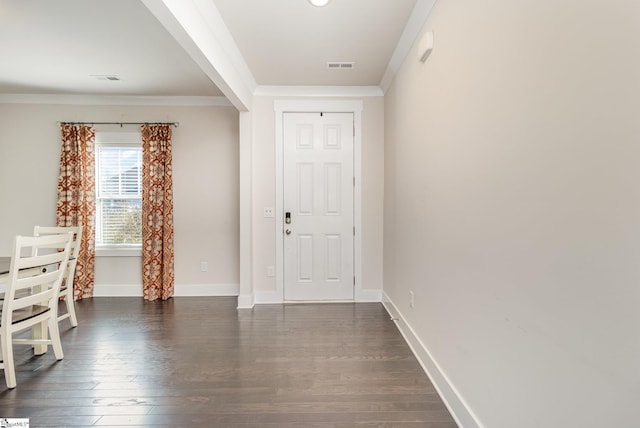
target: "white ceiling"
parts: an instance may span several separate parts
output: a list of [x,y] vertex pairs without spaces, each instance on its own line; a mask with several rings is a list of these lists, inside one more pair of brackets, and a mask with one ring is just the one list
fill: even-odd
[[[157,96],[220,96],[223,92],[213,82],[205,67],[177,41],[157,18],[159,8],[172,2],[164,0],[94,0],[0,0],[0,94],[70,94]],[[236,46],[232,42],[223,47],[231,53],[237,48],[257,85],[352,86],[376,86],[380,84],[417,0],[332,0],[326,8],[311,7],[306,0],[213,0]],[[354,70],[326,70],[327,61],[355,62]],[[116,75],[120,81],[99,80],[99,75]],[[200,6],[211,0],[189,0]]]
[[[136,0],[0,0],[0,93],[77,94],[150,95],[174,96],[181,95],[221,95],[219,91],[143,4]],[[91,75],[118,75],[122,80],[118,82],[99,80]]]
[[[217,6],[256,80],[259,85],[337,85],[358,86],[379,84],[413,8],[417,0],[333,0],[324,8],[313,7],[305,0],[213,0]],[[354,70],[327,70],[326,63],[332,61],[355,62]]]

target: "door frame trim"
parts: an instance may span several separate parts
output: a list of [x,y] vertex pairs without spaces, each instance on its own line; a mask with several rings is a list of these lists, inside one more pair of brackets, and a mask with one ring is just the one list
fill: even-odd
[[282,225],[284,221],[283,204],[284,171],[283,122],[285,113],[352,113],[354,122],[354,174],[355,178],[354,197],[354,223],[356,232],[354,238],[354,273],[355,277],[354,296],[354,301],[361,301],[363,296],[361,278],[362,280],[361,237],[362,224],[361,217],[361,180],[362,116],[363,104],[362,100],[346,101],[316,100],[274,100],[275,118],[275,155],[276,189],[275,212],[276,262],[276,291],[273,304],[284,302],[284,241]]

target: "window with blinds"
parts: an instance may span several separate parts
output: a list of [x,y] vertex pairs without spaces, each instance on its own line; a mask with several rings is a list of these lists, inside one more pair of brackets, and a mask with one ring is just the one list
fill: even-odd
[[140,246],[142,227],[141,219],[142,199],[142,149],[140,143],[114,143],[96,142],[96,245],[108,247],[125,247]]

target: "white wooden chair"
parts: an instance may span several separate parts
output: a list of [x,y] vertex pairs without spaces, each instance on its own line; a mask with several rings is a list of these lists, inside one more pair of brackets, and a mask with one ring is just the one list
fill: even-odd
[[34,236],[42,236],[46,235],[74,233],[74,239],[71,244],[70,258],[67,269],[65,273],[63,282],[60,289],[60,296],[64,296],[64,300],[67,312],[57,317],[59,322],[69,317],[72,328],[78,325],[75,309],[74,296],[74,282],[75,270],[80,249],[82,237],[82,226],[72,227],[66,227],[34,226]]
[[[0,348],[2,359],[0,366],[4,370],[7,387],[12,389],[17,385],[14,362],[13,344],[27,344],[33,346],[52,346],[57,360],[64,359],[57,321],[58,295],[63,276],[68,265],[72,234],[61,234],[51,236],[31,237],[15,236],[12,257],[0,318]],[[35,333],[31,339],[14,339],[13,334],[31,327]],[[40,324],[47,322],[46,332],[39,330]],[[25,249],[32,255],[21,257]],[[45,248],[53,249],[47,253],[38,251]],[[27,289],[30,293],[23,293]]]

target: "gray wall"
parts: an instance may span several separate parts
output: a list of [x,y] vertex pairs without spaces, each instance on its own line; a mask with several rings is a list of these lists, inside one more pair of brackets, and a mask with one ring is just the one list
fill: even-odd
[[[29,105],[24,104],[0,104],[0,188],[3,199],[0,211],[0,254],[10,254],[13,236],[17,234],[31,234],[35,224],[50,225],[55,224],[56,192],[60,152],[60,131],[56,122],[62,120],[89,121],[178,121],[181,125],[173,131],[174,198],[176,294],[222,294],[237,291],[239,280],[239,253],[238,114],[233,107]],[[96,257],[96,293],[101,294],[142,294],[140,257]],[[119,131],[119,126],[95,126],[98,130]],[[200,261],[207,261],[210,269],[206,272],[200,272]],[[124,131],[135,131],[138,127],[124,127]]]
[[[640,389],[640,189],[640,3],[631,0],[606,2],[566,0],[557,2],[439,0],[423,30],[435,31],[435,49],[424,66],[415,46],[385,97],[385,178],[384,291],[462,399],[481,424],[493,428],[638,426]],[[410,291],[415,292],[415,308],[409,308]]]

